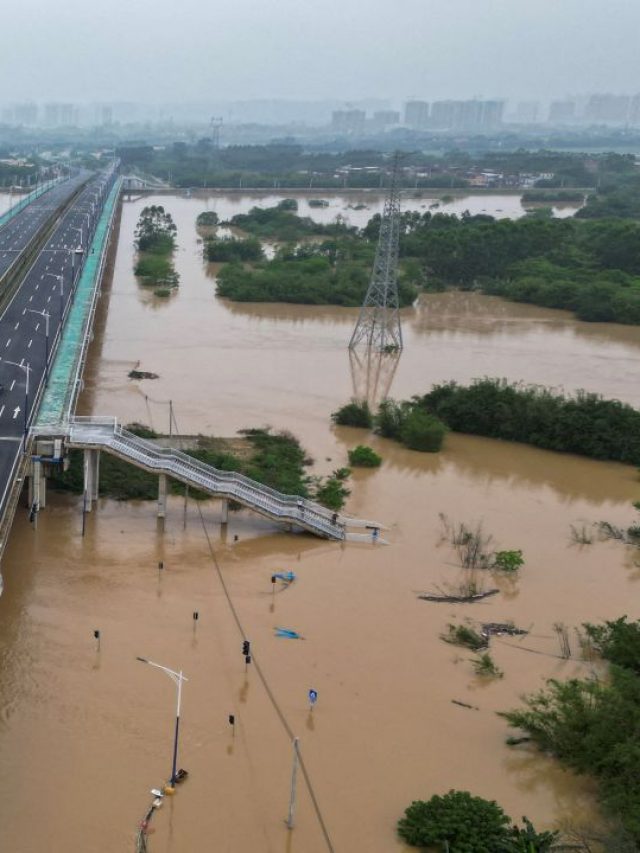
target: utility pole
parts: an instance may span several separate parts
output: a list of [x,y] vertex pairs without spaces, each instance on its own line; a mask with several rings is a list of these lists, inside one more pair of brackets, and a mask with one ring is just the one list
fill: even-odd
[[396,153],[388,192],[381,221],[379,238],[370,283],[358,319],[349,344],[349,349],[353,350],[361,343],[370,349],[385,353],[397,353],[402,350],[403,344],[399,310],[398,285],[397,281],[400,223],[399,172],[399,154]]
[[294,825],[294,818],[296,799],[296,784],[297,770],[299,759],[298,744],[299,740],[296,736],[293,741],[293,759],[291,780],[289,808],[286,824],[289,829],[293,829]]

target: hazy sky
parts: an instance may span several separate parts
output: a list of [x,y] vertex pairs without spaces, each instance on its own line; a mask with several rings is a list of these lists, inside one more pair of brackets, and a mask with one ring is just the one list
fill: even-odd
[[640,0],[321,0],[33,0],[17,0],[4,6],[0,58],[0,100],[149,101],[183,101],[269,98],[346,100],[367,97],[389,98],[399,102],[411,95],[426,98],[493,96],[545,98],[592,91],[640,92]]

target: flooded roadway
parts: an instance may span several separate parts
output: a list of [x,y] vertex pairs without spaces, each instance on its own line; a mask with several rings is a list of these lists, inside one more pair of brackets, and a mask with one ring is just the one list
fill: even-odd
[[[453,434],[439,455],[418,454],[358,430],[331,428],[328,415],[368,379],[363,367],[351,369],[345,347],[357,312],[353,309],[232,305],[214,298],[214,270],[203,265],[194,225],[202,200],[158,197],[178,224],[180,289],[170,300],[159,300],[136,283],[131,273],[133,227],[145,201],[125,204],[108,316],[102,310],[81,410],[145,421],[163,430],[172,398],[180,431],[229,435],[241,427],[269,424],[294,431],[314,459],[314,473],[344,465],[347,448],[366,441],[385,458],[380,470],[354,472],[347,511],[387,523],[390,547],[335,544],[281,533],[255,515],[233,514],[225,541],[220,538],[219,507],[214,501],[201,506],[214,551],[252,648],[286,719],[297,736],[336,851],[401,851],[394,825],[409,801],[457,787],[497,800],[516,819],[525,814],[542,827],[591,815],[594,809],[591,787],[543,755],[505,747],[506,726],[494,711],[512,707],[546,678],[588,673],[571,635],[575,659],[562,662],[552,624],[578,625],[628,613],[639,575],[630,554],[614,543],[571,546],[569,525],[605,518],[622,525],[631,521],[639,491],[636,469]],[[82,540],[79,500],[56,494],[33,530],[23,513],[18,516],[3,564],[6,591],[0,602],[0,850],[132,851],[134,831],[149,801],[148,791],[169,774],[175,688],[163,675],[135,661],[138,654],[186,672],[180,760],[191,777],[154,820],[150,851],[267,851],[309,853],[327,850],[301,780],[296,830],[286,831],[291,751],[286,734],[253,669],[245,678],[240,636],[220,586],[196,505],[172,498],[164,536],[157,531],[154,504],[101,501]],[[468,294],[435,294],[404,314],[406,347],[393,378],[392,395],[400,398],[427,390],[433,382],[488,374],[598,391],[636,404],[640,329],[581,324],[565,314]],[[439,512],[458,521],[482,521],[500,548],[522,548],[527,564],[515,581],[497,580],[502,593],[483,604],[460,606],[420,602],[415,593],[457,582],[459,574],[452,551],[441,542]],[[470,652],[442,643],[439,632],[466,617],[488,621],[511,619],[532,631],[526,642],[495,639],[491,651],[505,678],[487,684],[473,674]],[[277,569],[294,570],[299,578],[291,588],[272,597],[270,575]],[[126,375],[136,363],[161,375],[157,381],[131,382]],[[300,631],[305,641],[275,639],[277,624]],[[320,693],[313,715],[308,713],[307,690]],[[95,650],[93,629],[102,630],[102,650]],[[226,720],[230,712],[237,716],[235,739]],[[472,711],[452,704],[452,698],[478,707]],[[194,633],[192,611],[201,614]]]

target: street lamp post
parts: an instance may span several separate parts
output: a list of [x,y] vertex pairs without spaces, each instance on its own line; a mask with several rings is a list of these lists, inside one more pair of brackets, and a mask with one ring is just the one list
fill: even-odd
[[24,364],[6,360],[3,362],[24,370],[26,375],[25,390],[24,426],[23,450],[26,451],[26,445],[28,429],[28,419],[29,397],[29,376],[32,369],[29,363]]
[[45,310],[27,309],[27,311],[44,317],[45,321],[45,386],[48,386],[49,370],[49,329],[50,313]]
[[173,749],[172,770],[170,782],[171,786],[175,786],[177,775],[177,757],[181,704],[182,682],[189,680],[183,674],[182,670],[176,672],[166,667],[139,656],[136,659],[141,662],[161,670],[166,673],[177,686],[177,699],[175,729]]
[[[62,324],[62,320],[64,308],[64,301],[63,284],[64,280],[63,275],[50,273],[46,273],[47,276],[57,279],[59,284],[60,290],[59,294],[60,298],[60,324]],[[39,311],[34,313],[40,313]]]

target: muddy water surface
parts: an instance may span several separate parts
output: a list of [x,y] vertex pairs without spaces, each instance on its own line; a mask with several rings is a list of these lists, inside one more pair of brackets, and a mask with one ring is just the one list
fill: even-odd
[[[4,561],[5,593],[0,602],[0,850],[131,851],[136,827],[155,787],[170,771],[175,688],[163,674],[134,660],[139,654],[186,672],[180,761],[191,777],[154,820],[149,849],[179,852],[203,849],[312,853],[328,849],[301,779],[295,831],[286,831],[291,753],[288,736],[252,665],[246,677],[240,651],[241,637],[220,583],[215,561],[279,709],[300,743],[318,802],[336,851],[400,851],[392,827],[410,800],[457,787],[497,799],[514,818],[526,814],[542,827],[594,814],[591,787],[546,757],[504,746],[506,727],[494,711],[515,706],[521,693],[540,687],[545,678],[587,673],[572,636],[575,658],[561,661],[553,623],[572,626],[629,613],[639,575],[631,555],[614,543],[571,546],[570,527],[602,518],[628,524],[640,489],[635,469],[453,434],[440,455],[419,454],[356,430],[330,428],[328,414],[358,389],[387,386],[397,398],[424,391],[435,381],[487,374],[604,392],[636,404],[640,330],[580,324],[567,315],[465,294],[434,295],[404,314],[406,349],[396,367],[350,363],[345,348],[357,311],[309,307],[230,305],[214,298],[214,270],[203,266],[194,225],[202,200],[160,198],[178,223],[180,288],[169,300],[159,300],[138,286],[131,273],[133,228],[143,202],[125,204],[108,315],[100,318],[81,409],[165,427],[172,398],[180,431],[229,435],[241,427],[269,424],[298,434],[320,473],[345,463],[347,449],[366,440],[385,458],[381,469],[354,473],[347,511],[384,522],[389,546],[337,545],[281,532],[255,515],[236,513],[222,535],[218,505],[171,500],[165,533],[158,532],[153,504],[101,501],[82,539],[80,505],[74,497],[53,496],[35,531],[20,513]],[[432,605],[415,594],[460,581],[454,552],[441,538],[440,513],[455,521],[482,522],[499,548],[522,548],[527,562],[517,579],[487,578],[501,593],[479,605]],[[505,677],[488,683],[473,675],[469,652],[442,643],[437,636],[448,624],[468,617],[488,621],[511,619],[532,630],[524,641],[495,640],[492,652]],[[292,569],[299,577],[291,589],[271,595],[270,576],[276,569]],[[136,363],[161,375],[157,381],[131,382],[126,374]],[[274,626],[295,628],[305,640],[275,639]],[[305,699],[312,686],[320,695],[312,715]],[[228,713],[237,715],[235,738],[227,722]],[[99,653],[92,637],[96,627],[103,633]]]

